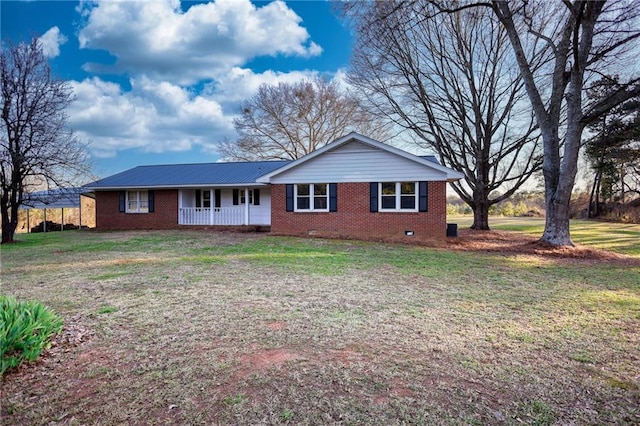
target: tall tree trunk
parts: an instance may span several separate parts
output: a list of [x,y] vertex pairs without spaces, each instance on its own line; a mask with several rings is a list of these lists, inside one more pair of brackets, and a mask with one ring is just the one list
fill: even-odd
[[587,210],[587,218],[596,217],[599,215],[599,199],[601,176],[601,171],[598,169],[595,174],[592,188],[590,194],[589,202]]
[[623,205],[625,202],[625,167],[624,163],[621,163],[620,168],[620,183],[621,187],[620,192],[620,201]]
[[490,230],[489,224],[488,213],[488,206],[485,202],[481,205],[476,204],[476,208],[473,209],[474,219],[471,229],[478,230]]
[[[570,89],[567,95],[567,106],[568,122],[563,145],[563,155],[561,159],[557,149],[559,142],[557,137],[546,133],[547,137],[554,139],[545,140],[545,157],[543,167],[543,174],[545,179],[546,209],[545,229],[539,241],[556,246],[574,246],[570,234],[570,202],[577,172],[577,166],[582,130],[579,121],[581,115],[580,104],[580,99],[573,96],[580,96]],[[546,155],[547,148],[552,148],[555,155]],[[543,139],[546,134],[543,130]]]
[[14,242],[14,237],[15,231],[17,227],[17,208],[11,207],[11,214],[9,214],[9,209],[5,209],[3,203],[2,213],[1,211],[2,223],[1,229],[2,235],[1,240],[1,244],[10,243]]
[[490,230],[489,223],[489,208],[491,204],[489,200],[489,194],[487,190],[486,182],[478,182],[473,192],[473,200],[472,207],[474,216],[474,220],[471,229],[478,230]]
[[546,243],[556,246],[573,246],[571,239],[569,230],[570,218],[570,213],[569,200],[564,197],[553,198],[551,201],[547,201],[546,205],[545,228],[540,241]]

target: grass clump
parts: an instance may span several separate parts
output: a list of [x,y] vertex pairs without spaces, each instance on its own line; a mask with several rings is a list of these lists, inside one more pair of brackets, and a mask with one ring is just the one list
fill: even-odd
[[112,313],[118,311],[118,310],[116,307],[112,306],[104,306],[98,310],[98,314],[105,314]]
[[41,303],[32,301],[19,301],[13,297],[7,296],[0,296],[0,377],[9,369],[18,367],[23,361],[33,361],[40,355],[42,351],[50,345],[50,339],[62,330],[63,320]]

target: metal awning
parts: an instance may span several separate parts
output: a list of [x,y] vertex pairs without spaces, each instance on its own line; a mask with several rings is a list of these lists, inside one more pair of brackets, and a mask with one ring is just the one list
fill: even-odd
[[25,199],[19,210],[27,210],[27,232],[30,232],[30,219],[29,214],[31,210],[44,210],[43,230],[46,232],[47,215],[46,214],[48,209],[61,209],[61,219],[62,225],[60,230],[64,230],[65,225],[64,220],[64,209],[79,208],[79,226],[82,227],[82,214],[81,197],[86,196],[86,197],[95,198],[95,193],[87,190],[86,188],[62,188],[50,190],[34,192],[25,195]]
[[26,195],[23,204],[20,209],[30,210],[31,209],[46,209],[69,208],[80,208],[80,197],[83,196],[94,198],[95,194],[86,190],[86,188],[62,188],[51,190],[34,192]]

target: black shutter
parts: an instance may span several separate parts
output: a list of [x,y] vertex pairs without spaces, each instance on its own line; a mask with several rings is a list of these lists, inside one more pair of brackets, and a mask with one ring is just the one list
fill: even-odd
[[370,212],[377,212],[378,210],[378,183],[376,182],[371,182],[370,185]]
[[119,194],[119,212],[125,212],[126,208],[126,192],[124,191],[120,191]]
[[428,210],[428,182],[424,181],[420,181],[419,184],[419,211],[422,212],[427,212]]
[[239,203],[239,190],[237,189],[233,189],[233,205],[238,205]]
[[202,207],[202,196],[201,191],[200,189],[196,189],[195,192],[195,199],[196,197],[195,203],[195,207],[198,208]]
[[337,210],[337,184],[335,183],[330,183],[328,188],[329,190],[329,211],[332,212],[336,212]]
[[155,211],[155,207],[154,192],[155,191],[151,190],[149,191],[148,192],[148,210],[149,212],[153,212]]
[[214,206],[215,208],[219,208],[221,205],[221,191],[220,189],[216,189],[214,193]]
[[260,205],[260,189],[254,189],[253,192],[253,204],[257,206],[258,205]]
[[149,213],[153,213],[154,212],[156,208],[155,197],[153,191],[148,191],[147,194],[147,200],[149,203]]
[[294,210],[294,188],[293,184],[286,184],[286,211],[289,212],[293,212]]

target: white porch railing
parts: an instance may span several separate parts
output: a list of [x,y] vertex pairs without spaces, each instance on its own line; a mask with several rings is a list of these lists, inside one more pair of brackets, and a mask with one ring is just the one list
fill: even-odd
[[244,208],[240,207],[226,208],[183,208],[179,208],[179,225],[244,225]]

